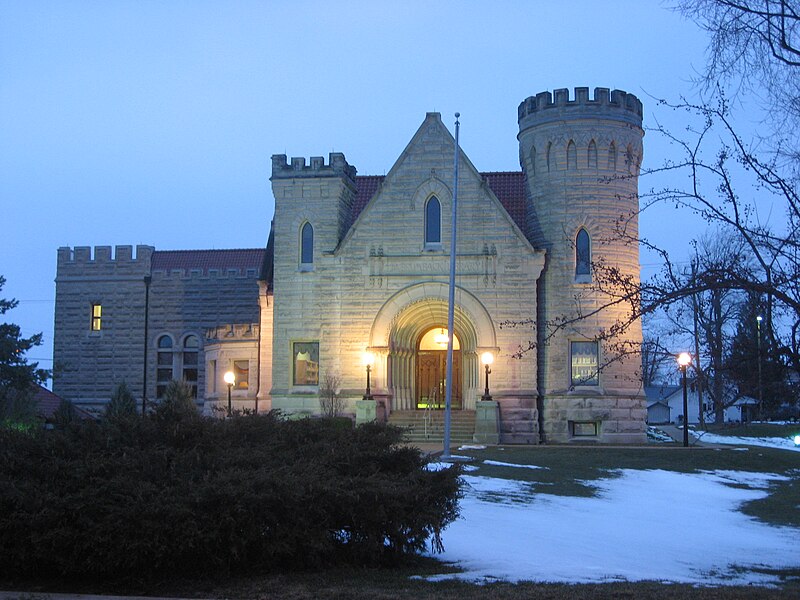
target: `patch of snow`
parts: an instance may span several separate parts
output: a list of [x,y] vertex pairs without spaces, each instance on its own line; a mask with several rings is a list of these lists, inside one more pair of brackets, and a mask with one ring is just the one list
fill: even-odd
[[503,462],[490,460],[484,460],[483,464],[506,467],[520,468],[533,469],[543,469],[548,470],[548,467],[544,467],[533,465],[529,465],[510,463]]
[[735,445],[739,446],[744,445],[766,447],[795,451],[800,451],[800,446],[795,445],[791,438],[773,437],[752,437],[724,436],[706,432],[696,432],[690,429],[690,434],[700,441],[705,443],[725,445]]
[[487,448],[487,446],[483,445],[463,445],[458,448],[459,451],[472,450],[483,450]]
[[779,569],[800,567],[796,544],[800,529],[766,525],[737,511],[743,503],[767,496],[763,489],[745,489],[728,486],[732,482],[760,487],[773,480],[782,480],[782,476],[724,471],[690,474],[656,470],[615,470],[615,477],[587,482],[598,490],[595,498],[566,497],[537,492],[531,483],[465,475],[465,496],[461,502],[461,517],[442,534],[446,552],[436,557],[464,568],[462,573],[438,576],[434,579],[459,578],[473,581],[522,580],[576,583],[621,580],[649,580],[707,585],[766,584],[777,582],[773,576],[748,570],[754,566]]
[[788,481],[792,478],[783,475],[772,473],[763,473],[725,470],[716,470],[714,471],[703,471],[703,472],[716,477],[718,481],[723,483],[743,485],[756,489],[768,489],[771,481]]

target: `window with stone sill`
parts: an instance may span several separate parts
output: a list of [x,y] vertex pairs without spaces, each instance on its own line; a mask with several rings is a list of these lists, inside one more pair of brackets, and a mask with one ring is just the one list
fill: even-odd
[[583,341],[571,341],[570,346],[571,376],[571,386],[599,386],[598,359],[598,342],[594,341],[589,342]]
[[293,366],[293,385],[298,386],[319,385],[319,342],[315,342],[293,342],[292,346]]

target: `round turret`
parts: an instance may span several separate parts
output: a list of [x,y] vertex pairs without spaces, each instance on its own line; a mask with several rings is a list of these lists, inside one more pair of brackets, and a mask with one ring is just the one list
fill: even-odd
[[[607,306],[610,296],[597,288],[598,279],[606,273],[605,267],[616,267],[621,277],[639,281],[638,244],[631,241],[638,238],[638,174],[642,156],[642,104],[633,94],[596,87],[592,99],[587,88],[576,88],[573,100],[566,89],[538,93],[519,104],[520,164],[526,174],[529,194],[528,231],[535,244],[547,251],[546,268],[539,282],[538,321],[539,392],[543,401],[543,424],[547,441],[568,441],[594,432],[605,441],[642,441],[643,405],[636,358],[618,361],[621,349],[628,352],[641,343],[641,329],[638,325],[615,340],[604,339],[606,333],[629,316],[630,305]],[[589,400],[600,397],[607,400],[601,403]],[[548,423],[562,423],[548,430]],[[563,322],[575,322],[563,328]]]

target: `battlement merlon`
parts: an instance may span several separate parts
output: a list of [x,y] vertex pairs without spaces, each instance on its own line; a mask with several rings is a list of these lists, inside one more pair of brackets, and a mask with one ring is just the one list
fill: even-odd
[[348,163],[343,153],[333,151],[329,156],[329,161],[326,166],[323,157],[311,157],[309,166],[304,157],[292,157],[289,163],[285,154],[277,154],[272,156],[272,173],[271,180],[296,178],[327,177],[335,176],[348,178],[351,182],[355,181],[357,169]]
[[145,245],[136,245],[136,253],[134,258],[133,246],[127,245],[115,246],[112,254],[112,246],[98,246],[93,248],[88,246],[64,247],[59,247],[57,253],[57,277],[70,276],[68,277],[105,276],[114,273],[124,276],[138,278],[150,273],[154,247]]
[[643,106],[640,100],[634,95],[621,90],[610,91],[609,88],[594,88],[594,98],[589,97],[589,87],[576,87],[574,100],[570,100],[568,88],[555,89],[553,95],[548,90],[529,97],[520,104],[518,110],[518,120],[520,131],[552,121],[561,121],[592,118],[620,121],[641,128],[643,115]]

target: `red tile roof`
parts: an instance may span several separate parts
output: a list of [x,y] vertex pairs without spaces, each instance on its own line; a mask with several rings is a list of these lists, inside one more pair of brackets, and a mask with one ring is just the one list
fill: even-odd
[[207,276],[209,269],[216,269],[223,273],[230,269],[237,269],[244,275],[248,269],[254,269],[258,274],[261,270],[266,249],[262,248],[252,249],[193,250],[165,251],[153,251],[151,267],[152,271],[161,270],[168,272],[175,270],[183,270],[188,273],[192,270],[201,270],[203,274]]
[[[498,198],[515,223],[522,231],[526,231],[526,188],[524,172],[489,172],[480,174],[487,183],[492,191]],[[350,221],[347,228],[354,222],[370,200],[375,195],[386,176],[356,176],[355,180],[358,190],[352,209]]]
[[[54,414],[61,403],[63,399],[40,385],[34,385],[34,394],[33,399],[36,403],[38,416],[48,421],[52,421]],[[85,410],[73,405],[75,413],[78,419],[85,420],[95,419],[93,415]]]

